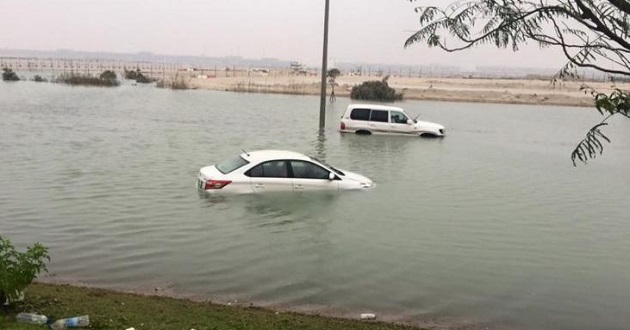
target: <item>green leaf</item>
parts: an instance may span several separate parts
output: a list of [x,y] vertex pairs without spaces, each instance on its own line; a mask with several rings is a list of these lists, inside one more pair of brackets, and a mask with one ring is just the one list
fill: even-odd
[[5,300],[13,301],[19,298],[21,293],[37,276],[41,271],[47,271],[45,261],[49,261],[48,249],[41,244],[37,243],[30,247],[24,252],[17,251],[10,241],[0,236],[0,303],[4,304]]

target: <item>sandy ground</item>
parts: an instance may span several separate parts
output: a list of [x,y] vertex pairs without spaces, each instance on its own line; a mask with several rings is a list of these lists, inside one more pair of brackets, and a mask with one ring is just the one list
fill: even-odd
[[[257,70],[249,68],[191,68],[181,64],[155,63],[144,63],[98,60],[65,60],[0,58],[0,64],[19,71],[46,72],[51,70],[55,74],[66,72],[100,73],[104,70],[113,70],[122,76],[124,69],[140,69],[145,75],[160,80],[183,80],[190,88],[242,92],[320,95],[320,77],[312,71],[307,75],[293,75],[289,68],[281,69]],[[388,81],[390,86],[404,95],[404,99],[413,100],[524,104],[560,105],[592,107],[594,102],[591,94],[580,89],[585,84],[599,92],[609,94],[612,90],[612,82],[553,81],[549,79],[505,79],[412,77],[404,76],[391,76]],[[342,75],[336,81],[335,94],[339,97],[348,97],[352,87],[366,81],[383,79],[378,76]],[[630,83],[618,83],[616,87],[623,90],[630,90]],[[331,89],[329,84],[326,91],[330,96]]]
[[[467,102],[501,103],[516,104],[536,104],[582,106],[593,106],[593,98],[590,93],[579,89],[585,84],[600,92],[608,94],[612,91],[612,84],[605,82],[582,82],[576,81],[554,82],[550,80],[450,78],[426,78],[390,77],[388,81],[389,86],[404,94],[404,99]],[[215,76],[211,75],[206,76],[198,75],[187,78],[191,88],[245,92],[275,93],[320,95],[320,78],[316,76],[271,76],[259,74],[250,76],[230,77]],[[335,95],[339,97],[349,96],[352,86],[360,84],[364,81],[381,79],[377,77],[353,76],[339,76],[335,89]],[[630,89],[630,84],[617,84],[617,88]],[[326,90],[330,94],[330,85]]]

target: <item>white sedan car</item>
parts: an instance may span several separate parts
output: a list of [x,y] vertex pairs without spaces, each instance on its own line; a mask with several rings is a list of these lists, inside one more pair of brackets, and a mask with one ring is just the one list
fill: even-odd
[[374,186],[373,182],[367,177],[348,171],[337,169],[314,158],[296,152],[277,150],[245,151],[241,154],[215,165],[208,166],[201,168],[197,181],[197,188],[208,193],[233,194],[257,193],[281,191],[328,191],[368,189]]

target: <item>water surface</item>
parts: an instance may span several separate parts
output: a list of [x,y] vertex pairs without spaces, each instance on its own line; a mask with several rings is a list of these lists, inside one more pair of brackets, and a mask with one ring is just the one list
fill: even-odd
[[[629,195],[630,121],[615,119],[605,130],[613,140],[602,155],[586,166],[573,167],[568,154],[589,128],[601,119],[594,110],[585,108],[408,101],[396,103],[422,119],[446,125],[446,139],[419,139],[406,137],[341,135],[337,131],[338,120],[349,101],[341,98],[327,109],[326,130],[318,134],[319,97],[308,96],[258,95],[205,91],[169,91],[147,86],[122,86],[110,89],[19,82],[0,84],[0,233],[22,248],[37,240],[50,247],[53,278],[117,289],[167,287],[176,293],[211,298],[356,317],[360,312],[375,312],[380,319],[428,324],[529,329],[627,329],[630,295],[630,215],[624,199]],[[289,149],[313,155],[341,168],[364,174],[377,182],[374,190],[341,194],[250,196],[218,198],[199,195],[193,185],[199,168],[239,153],[242,148],[250,150],[269,148]]]

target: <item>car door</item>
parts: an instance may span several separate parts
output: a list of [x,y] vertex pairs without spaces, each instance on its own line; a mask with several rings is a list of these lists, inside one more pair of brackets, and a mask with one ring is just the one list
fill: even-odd
[[400,111],[391,110],[389,111],[390,117],[390,121],[389,126],[391,131],[395,133],[406,134],[414,134],[414,125],[407,122],[410,120],[406,115],[406,114]]
[[306,191],[337,191],[339,188],[339,180],[330,180],[330,171],[318,165],[308,161],[296,160],[291,160],[290,164],[293,176],[293,189],[295,192]]
[[371,128],[369,127],[370,109],[368,108],[353,108],[350,113],[349,117],[342,118],[342,124],[344,124],[342,130],[345,129],[351,132],[361,130],[365,130]]
[[293,191],[293,185],[292,180],[289,176],[287,161],[283,160],[276,160],[264,162],[253,167],[249,170],[245,172],[246,176],[250,177],[250,182],[251,188],[254,193],[259,193],[283,191]]
[[387,110],[376,110],[372,109],[370,115],[370,119],[369,123],[370,129],[373,133],[386,133],[390,131],[389,122],[389,114]]

